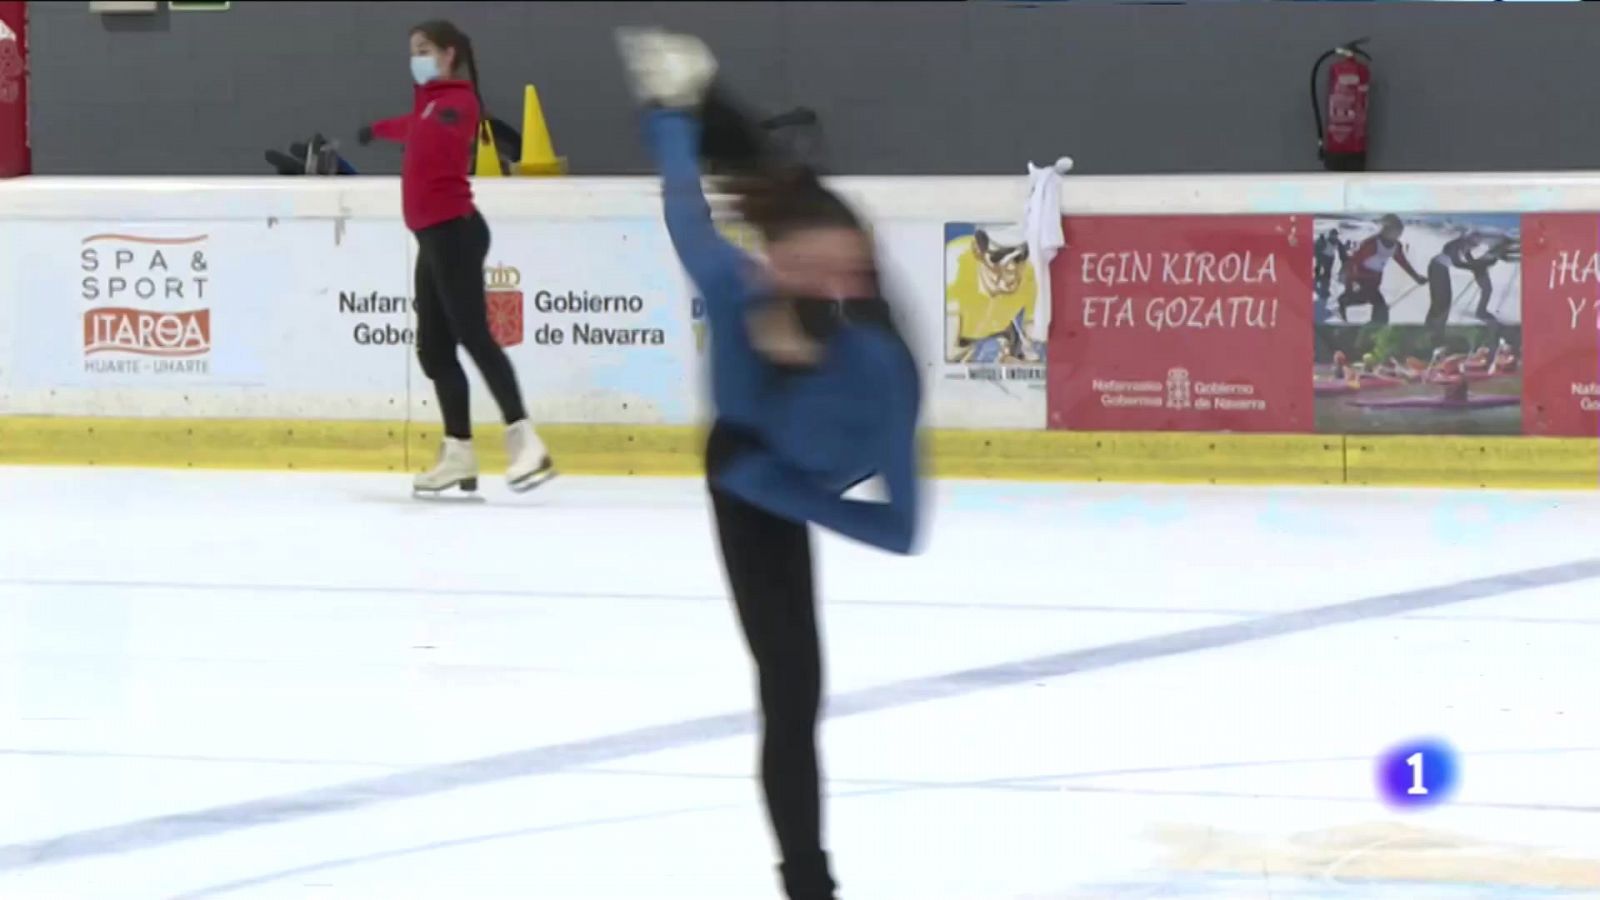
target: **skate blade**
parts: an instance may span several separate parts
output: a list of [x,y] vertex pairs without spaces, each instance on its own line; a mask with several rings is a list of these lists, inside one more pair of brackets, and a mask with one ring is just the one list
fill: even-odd
[[[485,502],[483,497],[476,493],[479,481],[475,478],[461,480],[455,484],[438,489],[413,488],[413,498],[433,502],[456,503],[480,503]],[[450,493],[457,490],[460,493]]]
[[508,479],[508,485],[513,492],[521,494],[529,492],[547,483],[555,478],[558,472],[552,467],[545,467],[522,479],[514,481]]

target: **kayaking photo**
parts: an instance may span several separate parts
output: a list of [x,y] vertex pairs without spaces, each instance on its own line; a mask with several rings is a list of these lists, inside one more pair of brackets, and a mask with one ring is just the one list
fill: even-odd
[[1427,325],[1392,325],[1357,327],[1318,326],[1315,348],[1314,387],[1317,431],[1327,433],[1438,434],[1520,434],[1522,421],[1522,330],[1520,325],[1451,326],[1442,330]]

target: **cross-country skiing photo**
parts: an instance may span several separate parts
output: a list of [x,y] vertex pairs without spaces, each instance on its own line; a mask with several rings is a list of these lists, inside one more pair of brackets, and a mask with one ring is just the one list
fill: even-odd
[[1358,328],[1318,326],[1314,384],[1317,430],[1324,433],[1447,434],[1519,434],[1522,428],[1521,326],[1452,326],[1441,331],[1428,326],[1390,325]]
[[1521,323],[1521,217],[1511,214],[1454,214],[1390,215],[1319,217],[1314,222],[1314,285],[1315,322],[1335,325],[1396,324],[1433,326]]

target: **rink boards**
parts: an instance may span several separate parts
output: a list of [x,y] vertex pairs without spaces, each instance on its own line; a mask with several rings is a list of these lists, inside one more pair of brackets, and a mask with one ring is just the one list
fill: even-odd
[[[1596,441],[1552,438],[1149,434],[944,429],[931,431],[925,440],[932,472],[939,477],[1173,483],[1476,487],[1581,489],[1595,487]],[[436,425],[377,421],[9,416],[0,418],[0,464],[414,472],[432,463],[439,437]],[[700,472],[703,430],[694,426],[565,423],[541,427],[541,432],[570,474],[691,476]],[[483,463],[491,469],[503,464],[497,425],[479,427]]]
[[[1523,400],[1532,433],[1405,435],[1315,432],[1309,362],[1290,373],[1222,374],[1210,380],[1266,397],[1267,417],[1252,419],[1251,402],[1219,400],[1211,419],[1189,394],[1190,369],[1204,401],[1207,365],[1252,360],[1283,347],[1284,337],[1311,342],[1308,243],[1323,219],[1422,209],[1437,217],[1497,210],[1541,214],[1600,209],[1600,176],[1578,175],[1068,177],[1062,190],[1069,244],[1055,266],[1053,343],[1033,348],[1035,356],[994,362],[959,346],[975,297],[967,251],[979,230],[991,241],[1018,241],[1026,186],[1023,177],[839,179],[839,185],[866,210],[925,377],[928,447],[935,472],[960,477],[1243,483],[1593,487],[1600,481],[1600,448],[1584,418],[1600,403],[1574,382],[1572,415],[1552,434],[1536,430],[1546,403]],[[31,179],[0,185],[0,463],[412,471],[430,462],[439,435],[432,394],[410,351],[413,242],[399,220],[398,183],[391,179]],[[698,471],[703,404],[703,313],[666,240],[656,183],[649,179],[487,180],[476,187],[495,236],[484,276],[493,325],[517,367],[530,410],[569,472],[686,474]],[[1075,254],[1124,218],[1157,236],[1197,217],[1238,230],[1243,219],[1288,247],[1286,261],[1261,278],[1262,251],[1239,253],[1254,299],[1229,297],[1238,334],[1195,334],[1193,362],[1161,363],[1144,388],[1158,394],[1149,426],[1115,407],[1136,405],[1100,388],[1159,338],[1129,330],[1109,355],[1109,333],[1090,333],[1095,302],[1066,282],[1091,271]],[[1205,325],[1198,298],[1191,313],[1142,306],[1141,324]],[[474,414],[493,438],[494,406],[474,376]],[[1089,402],[1064,406],[1065,384],[1088,388]],[[1558,354],[1568,366],[1596,368],[1565,349]],[[1581,333],[1592,354],[1600,326]],[[1276,393],[1272,380],[1305,380]],[[1201,283],[1194,293],[1238,291]]]

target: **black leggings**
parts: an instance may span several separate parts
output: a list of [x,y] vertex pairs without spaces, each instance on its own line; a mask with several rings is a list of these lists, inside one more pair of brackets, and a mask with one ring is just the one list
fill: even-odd
[[[816,734],[822,694],[822,662],[813,583],[812,556],[807,525],[782,519],[712,487],[710,491],[724,566],[746,640],[756,663],[763,725],[761,775],[768,811],[783,861],[781,869],[788,896],[794,900],[832,900],[834,885],[821,841],[821,796]],[[756,445],[750,437],[719,423],[712,429],[707,448],[707,473],[716,473],[740,452]]]
[[527,417],[513,368],[505,352],[494,339],[489,328],[483,269],[490,242],[488,226],[477,212],[415,232],[419,247],[415,275],[418,326],[415,340],[422,371],[433,381],[447,436],[464,440],[472,438],[469,382],[457,354],[457,345],[464,347],[483,376],[508,425]]

